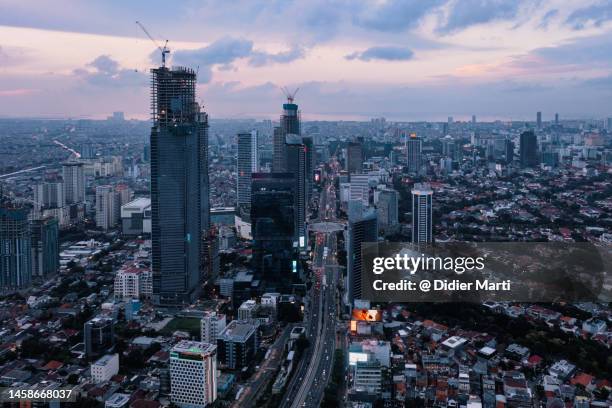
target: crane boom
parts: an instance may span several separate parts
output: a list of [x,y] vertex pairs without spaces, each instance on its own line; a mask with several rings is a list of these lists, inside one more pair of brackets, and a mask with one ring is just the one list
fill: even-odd
[[156,47],[160,50],[162,58],[162,66],[166,67],[165,66],[166,58],[166,54],[170,54],[170,51],[168,47],[167,48],[168,40],[166,40],[163,48],[162,48],[143,25],[138,21],[136,21],[136,23],[142,30],[150,40],[154,43]]

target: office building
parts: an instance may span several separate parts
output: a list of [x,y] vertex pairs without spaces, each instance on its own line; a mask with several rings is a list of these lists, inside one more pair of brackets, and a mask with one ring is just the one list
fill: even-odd
[[523,131],[520,136],[520,144],[519,148],[520,152],[520,162],[522,167],[532,167],[537,166],[538,162],[538,150],[537,137],[533,131]]
[[199,285],[201,254],[201,240],[205,237],[210,225],[208,181],[208,115],[201,110],[195,99],[196,75],[193,70],[181,67],[172,68],[160,67],[152,70],[151,91],[152,99],[151,164],[152,261],[154,301],[156,305],[172,307],[190,303],[195,299]]
[[114,375],[118,374],[119,370],[119,355],[115,353],[116,354],[109,354],[105,355],[93,363],[92,363],[90,368],[92,380],[95,384],[99,384],[107,381],[111,379]]
[[[220,258],[219,254],[221,237],[224,231],[228,231],[228,228],[222,228],[217,232],[208,234],[202,241],[201,256],[201,281],[204,282],[216,279],[220,272]],[[228,248],[233,247],[233,244],[226,247]],[[229,232],[233,234],[233,230]]]
[[59,224],[57,219],[52,217],[44,217],[44,218],[32,220],[31,227],[32,275],[44,279],[56,274],[59,269]]
[[135,236],[151,234],[151,199],[142,197],[136,199],[121,206],[121,220],[122,234],[128,236]]
[[348,143],[347,150],[346,169],[350,174],[362,172],[364,159],[363,148],[363,139],[351,142]]
[[415,135],[417,134],[411,134],[410,137],[406,141],[407,163],[407,169],[410,174],[418,175],[421,171],[422,161],[422,140]]
[[170,350],[170,380],[171,402],[182,408],[203,408],[213,404],[217,397],[217,350],[216,345],[200,342],[182,340]]
[[504,158],[506,163],[508,164],[512,163],[512,162],[514,158],[514,143],[510,140],[506,139],[504,142]]
[[542,114],[539,110],[537,113],[536,123],[537,127],[538,130],[542,129]]
[[378,223],[376,211],[372,208],[368,208],[360,211],[350,211],[349,215],[347,257],[347,277],[348,299],[352,306],[354,299],[361,299],[362,268],[361,247],[363,243],[370,243],[377,242],[378,236]]
[[106,231],[116,226],[116,214],[115,207],[117,203],[116,200],[116,194],[112,186],[108,185],[96,187],[95,203],[96,209],[96,225]]
[[29,209],[25,208],[14,207],[9,203],[4,203],[0,202],[0,291],[5,292],[10,292],[26,288],[30,286],[32,277],[31,248],[31,233],[28,220]]
[[218,335],[217,344],[218,356],[219,362],[229,369],[234,370],[240,370],[248,365],[252,362],[258,347],[257,331],[256,326],[250,323],[234,320],[228,324],[224,330]]
[[249,299],[242,303],[238,309],[238,320],[243,321],[251,321],[256,318],[256,314],[259,308],[259,307],[255,300]]
[[425,244],[433,242],[432,217],[432,211],[433,191],[428,183],[423,183],[421,184],[415,184],[412,190],[412,242],[416,244]]
[[205,343],[217,344],[217,339],[220,333],[225,329],[226,325],[226,315],[214,312],[207,312],[201,320],[201,341]]
[[382,370],[381,365],[378,361],[374,360],[372,361],[357,361],[355,365],[353,389],[357,392],[361,392],[365,393],[378,395],[381,391],[382,383]]
[[312,186],[313,175],[311,174],[312,168],[312,139],[292,134],[286,136],[286,142],[287,172],[294,174],[295,182],[295,204],[296,214],[296,234],[295,238],[300,248],[304,248],[306,245],[307,232],[306,234],[306,213]]
[[378,197],[377,210],[379,227],[384,228],[397,225],[399,223],[398,214],[398,205],[399,195],[397,191],[389,189],[386,189],[379,192]]
[[252,179],[251,220],[253,239],[253,265],[255,272],[269,283],[275,285],[290,285],[294,270],[293,265],[297,262],[295,246],[296,230],[297,224],[295,198],[295,190],[296,186],[294,174],[290,173],[253,173]]
[[99,356],[107,353],[113,350],[115,344],[114,331],[114,322],[112,318],[102,316],[98,316],[91,319],[84,324],[84,339],[85,353],[88,358]]
[[251,199],[251,174],[258,172],[259,165],[258,162],[258,134],[256,129],[249,133],[241,133],[237,134],[238,144],[237,171],[237,206],[249,206]]
[[559,125],[559,114],[557,113],[555,113],[555,125]]
[[38,209],[60,208],[64,206],[64,186],[62,182],[49,182],[36,185],[34,188],[34,200]]
[[85,198],[85,184],[84,163],[74,160],[63,162],[62,169],[63,177],[64,199],[66,204],[75,204],[84,202]]
[[362,202],[364,207],[368,207],[369,203],[370,190],[369,179],[370,178],[368,174],[351,174],[350,179],[349,201],[354,201],[358,200]]

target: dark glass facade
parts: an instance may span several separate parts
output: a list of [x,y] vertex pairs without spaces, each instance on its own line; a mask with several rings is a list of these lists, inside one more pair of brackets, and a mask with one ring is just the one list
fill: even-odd
[[192,302],[197,295],[200,279],[201,242],[206,236],[210,224],[208,188],[208,118],[195,101],[196,76],[194,71],[186,68],[169,68],[161,67],[152,70],[152,114],[153,124],[150,141],[151,149],[151,187],[153,300],[155,304],[163,306],[177,306]]
[[253,265],[255,272],[265,280],[269,287],[276,286],[280,288],[290,286],[294,276],[298,277],[295,263],[297,260],[294,242],[296,227],[295,203],[294,199],[295,191],[295,179],[293,173],[254,173],[252,177],[251,214],[253,242]]

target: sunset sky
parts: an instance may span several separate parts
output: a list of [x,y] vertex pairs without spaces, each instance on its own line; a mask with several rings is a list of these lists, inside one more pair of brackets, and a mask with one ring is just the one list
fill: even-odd
[[450,115],[462,120],[476,114],[480,120],[503,119],[535,119],[535,111],[542,110],[546,121],[558,111],[562,118],[600,118],[612,116],[612,0],[596,1],[534,0],[345,0],[157,1],[56,1],[0,0],[0,117],[102,118],[119,109],[129,117],[146,119],[149,105],[148,70],[160,63],[159,51],[134,22],[139,19],[162,44],[168,38],[172,65],[186,65],[199,70],[199,96],[212,118],[277,118],[284,98],[280,86],[301,87],[296,100],[305,119],[365,119],[382,115],[393,120],[441,120]]

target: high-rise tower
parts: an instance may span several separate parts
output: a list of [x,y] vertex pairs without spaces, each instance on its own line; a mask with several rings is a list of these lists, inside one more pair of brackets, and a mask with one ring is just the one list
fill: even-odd
[[406,141],[407,161],[408,172],[412,174],[419,174],[421,170],[422,160],[422,139],[417,138],[416,134],[412,133]]
[[520,162],[522,167],[532,167],[538,165],[538,150],[537,137],[533,131],[529,130],[521,133],[519,141],[519,146]]
[[27,288],[31,283],[32,274],[31,253],[31,238],[28,217],[29,210],[27,208],[15,207],[10,203],[4,203],[0,202],[0,292],[5,291],[12,291]]
[[66,204],[82,203],[85,199],[85,187],[84,164],[78,161],[70,160],[62,164],[64,195],[64,199]]
[[415,244],[425,244],[433,242],[432,219],[432,211],[433,191],[428,183],[423,183],[421,184],[415,184],[412,190],[412,242]]
[[156,305],[175,306],[192,302],[195,298],[199,284],[199,271],[202,239],[207,235],[210,223],[208,187],[208,116],[195,101],[196,73],[189,68],[179,67],[170,69],[163,66],[152,70],[151,87],[152,128],[150,140],[151,148],[151,189],[153,300]]
[[239,133],[237,136],[238,140],[237,175],[237,207],[250,205],[251,197],[251,174],[258,172],[258,151],[257,147],[258,141],[258,134],[256,129],[249,133]]

